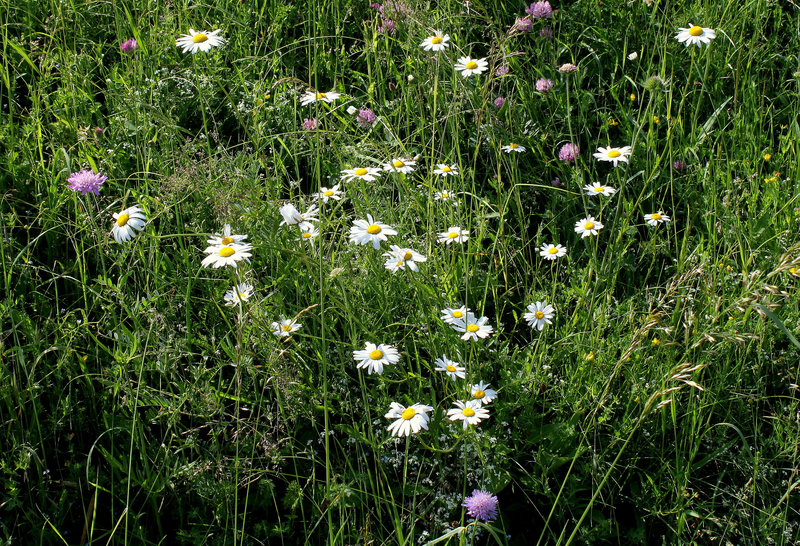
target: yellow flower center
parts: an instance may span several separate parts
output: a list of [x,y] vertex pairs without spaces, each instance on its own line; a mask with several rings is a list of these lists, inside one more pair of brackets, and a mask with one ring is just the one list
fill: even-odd
[[306,232],[302,234],[303,239],[304,238],[311,238],[311,233],[307,232]]
[[517,149],[519,146],[517,144],[513,143],[512,142],[509,146],[510,149]]
[[447,365],[446,368],[447,371],[450,372],[455,372],[456,370],[455,366],[451,365]]
[[239,295],[240,299],[246,299],[248,297],[245,293],[241,293],[240,291]]
[[590,222],[586,222],[584,225],[584,229],[586,230],[590,230],[594,229],[594,223]]
[[478,331],[479,330],[479,326],[476,324],[469,324],[466,329],[469,332],[473,333]]
[[221,243],[225,245],[226,245],[230,244],[234,242],[234,239],[230,237],[226,237],[222,239]]
[[463,316],[463,312],[457,310],[452,313],[452,316],[456,318],[460,318]]
[[318,100],[326,98],[326,94],[322,92],[320,92],[315,95],[315,99]]
[[538,319],[543,319],[544,317],[544,313],[541,311],[536,311],[535,313],[535,317]]
[[652,219],[655,220],[659,220],[662,218],[661,214],[657,213],[653,213],[651,216]]
[[477,68],[479,66],[478,65],[475,61],[471,61],[465,64],[465,68],[468,69],[472,70]]
[[476,399],[481,399],[485,396],[485,392],[482,390],[477,390],[473,393],[473,397]]
[[447,173],[452,172],[452,169],[448,166],[444,166],[441,170],[443,171],[441,172]]
[[292,330],[292,325],[290,324],[286,324],[281,327],[281,328],[283,331],[287,331],[287,332]]
[[117,225],[117,226],[122,227],[126,225],[129,219],[129,215],[127,213],[124,213],[120,214],[116,221]]
[[404,260],[410,260],[412,257],[412,255],[410,251],[408,251],[404,254],[403,259]]
[[608,157],[613,158],[619,157],[622,154],[617,150],[612,150],[608,152]]
[[475,411],[472,409],[467,407],[462,410],[462,414],[467,417],[471,417],[475,415]]
[[449,193],[445,192],[442,192],[442,198],[445,198],[443,199],[449,198]]
[[405,163],[402,161],[398,159],[396,160],[394,160],[393,163],[392,163],[395,168],[399,168],[405,166]]
[[334,195],[334,192],[332,190],[328,190],[324,192],[324,196],[329,197]]
[[456,232],[449,232],[447,236],[448,238],[453,239],[458,237],[458,233]]
[[208,36],[202,33],[198,33],[194,35],[192,39],[193,43],[202,43],[208,40]]
[[372,351],[369,354],[370,359],[374,360],[378,360],[382,358],[384,353],[380,350],[377,349]]
[[552,247],[548,249],[548,253],[551,254],[557,254],[558,250],[556,247]]
[[699,36],[703,34],[703,30],[702,27],[695,25],[696,26],[692,26],[689,30],[689,34],[692,36]]
[[396,267],[398,267],[398,268],[403,266],[404,265],[404,261],[400,260],[402,261],[397,262]]
[[439,44],[443,42],[443,38],[439,36],[435,36],[431,39],[431,43],[434,44]]
[[[600,193],[604,191],[604,187],[602,186],[598,186],[594,188],[594,190],[595,192]],[[611,155],[610,153],[609,155]]]
[[416,411],[412,408],[407,408],[402,412],[401,417],[405,420],[409,420],[413,418],[416,414]]
[[231,256],[235,253],[235,249],[229,246],[227,246],[220,249],[218,255],[226,258]]
[[381,231],[381,227],[376,224],[371,224],[366,229],[367,233],[374,235],[380,233]]
[[368,171],[364,168],[359,168],[355,170],[354,173],[357,176],[361,176],[366,175]]

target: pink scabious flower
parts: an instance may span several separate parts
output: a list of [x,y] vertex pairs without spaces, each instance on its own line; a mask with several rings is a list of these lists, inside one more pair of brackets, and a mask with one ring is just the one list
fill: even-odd
[[313,118],[309,119],[304,119],[303,124],[304,129],[307,130],[312,131],[317,129],[318,127],[318,123],[316,118]]
[[540,31],[539,36],[546,39],[551,40],[553,39],[553,32],[551,28],[549,27],[545,27]]
[[524,11],[535,19],[540,19],[551,18],[553,15],[553,11],[549,1],[543,0],[530,4],[530,6]]
[[577,66],[571,63],[566,63],[562,65],[561,65],[558,70],[562,73],[569,73],[574,72],[578,70]]
[[133,52],[138,46],[136,39],[131,38],[121,43],[120,48],[123,53],[129,54]]
[[498,501],[497,497],[486,491],[474,489],[471,496],[466,497],[462,506],[467,508],[467,512],[469,516],[474,517],[485,522],[489,522],[497,517],[497,509]]
[[566,162],[571,162],[575,160],[580,151],[578,146],[571,143],[569,143],[562,146],[559,152],[559,160]]
[[68,179],[68,188],[76,192],[80,191],[83,196],[89,192],[99,196],[99,191],[101,186],[108,178],[92,171],[84,169],[76,173],[72,173]]
[[554,85],[552,80],[544,78],[539,78],[536,83],[536,90],[541,93],[544,93],[550,90]]
[[367,127],[373,124],[377,120],[377,116],[373,113],[372,109],[364,108],[359,111],[357,118],[357,122],[363,127]]
[[506,100],[503,96],[498,96],[494,101],[493,103],[496,108],[501,109],[504,104]]

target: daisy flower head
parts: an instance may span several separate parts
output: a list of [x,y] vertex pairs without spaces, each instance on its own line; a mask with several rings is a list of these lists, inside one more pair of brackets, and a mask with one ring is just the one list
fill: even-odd
[[206,267],[211,266],[215,269],[229,265],[234,268],[237,268],[238,262],[242,261],[249,262],[248,258],[252,256],[251,251],[253,247],[249,244],[240,244],[233,243],[225,245],[212,245],[207,247],[204,251],[207,255],[201,263],[202,267]]
[[460,227],[450,226],[447,231],[438,233],[437,242],[446,244],[457,243],[463,244],[465,242],[469,240],[469,230],[464,230]]
[[415,169],[416,163],[414,160],[407,158],[395,158],[383,166],[383,170],[389,172],[397,172],[405,174],[412,173]]
[[552,305],[550,305],[544,302],[538,301],[527,306],[528,312],[523,315],[524,318],[532,328],[536,328],[540,331],[544,328],[545,324],[552,324],[552,320],[555,310]]
[[301,229],[310,227],[314,224],[310,223],[318,220],[318,207],[315,205],[310,206],[306,212],[301,214],[292,204],[287,204],[279,209],[283,219],[280,225],[298,225]]
[[679,27],[679,32],[675,35],[675,39],[682,43],[687,47],[690,45],[694,45],[701,47],[705,44],[709,44],[711,40],[717,37],[714,29],[697,26],[690,23],[689,27],[683,28]]
[[445,373],[454,381],[459,378],[464,380],[465,376],[465,368],[458,363],[449,359],[443,355],[442,358],[437,358],[435,361],[436,366],[435,371],[440,371]]
[[466,508],[468,515],[484,522],[488,522],[495,519],[498,514],[497,509],[498,501],[497,497],[486,491],[475,489],[470,496],[466,497],[462,506]]
[[469,425],[478,425],[480,421],[489,417],[488,409],[484,408],[478,400],[470,400],[466,402],[460,401],[454,401],[455,408],[448,410],[447,414],[451,421],[461,420],[463,423],[463,427],[466,431]]
[[422,47],[424,51],[432,51],[436,52],[443,51],[449,46],[449,40],[450,38],[448,34],[443,34],[439,31],[435,31],[433,36],[428,37],[420,43],[420,47]]
[[380,176],[381,170],[380,168],[366,167],[359,167],[357,168],[341,170],[342,177],[344,181],[351,181],[356,179],[368,181],[373,181]]
[[480,74],[488,70],[488,63],[485,58],[479,59],[473,59],[467,56],[460,57],[454,67],[456,71],[461,72],[462,77],[468,77],[474,74]]
[[434,192],[434,200],[439,201],[446,201],[453,202],[454,205],[458,206],[458,201],[455,201],[453,193],[449,190],[444,188],[440,191]]
[[552,261],[564,256],[568,250],[560,244],[552,245],[554,244],[543,244],[540,248],[540,256],[547,260]]
[[332,103],[339,98],[341,94],[333,91],[325,92],[306,91],[300,98],[300,102],[303,107],[313,103],[320,101],[328,103]]
[[214,233],[207,241],[208,244],[213,246],[228,245],[232,243],[242,244],[245,239],[247,239],[248,235],[236,234],[232,234],[230,224],[225,224],[222,233]]
[[71,174],[68,179],[68,188],[75,192],[79,192],[83,195],[90,193],[97,195],[99,195],[99,191],[102,185],[108,178],[89,170],[83,169]]
[[350,229],[350,240],[355,243],[361,245],[366,245],[371,243],[375,249],[379,249],[381,241],[387,241],[387,236],[392,235],[397,235],[397,231],[392,228],[388,225],[375,221],[371,214],[367,214],[367,220],[356,219]]
[[318,197],[324,202],[322,203],[327,203],[331,199],[338,200],[342,200],[344,192],[339,190],[340,186],[338,183],[331,188],[321,187],[318,193]]
[[300,241],[309,242],[313,246],[315,238],[319,236],[319,232],[316,225],[311,224],[307,225],[300,225],[300,233],[296,239],[296,240]]
[[189,34],[180,35],[182,36],[176,40],[176,46],[182,48],[184,53],[191,52],[193,55],[199,51],[208,52],[211,48],[220,46],[225,43],[225,39],[220,36],[221,28],[211,32],[205,31],[199,32],[189,28]]
[[511,143],[503,146],[502,145],[501,150],[509,154],[513,152],[521,153],[526,151],[526,148],[522,146],[515,143]]
[[597,235],[600,229],[601,229],[605,226],[591,216],[589,216],[575,223],[575,232],[579,234],[583,238],[593,235]]
[[386,429],[391,432],[393,436],[399,437],[408,436],[412,433],[417,433],[422,429],[427,430],[430,417],[427,413],[434,410],[431,406],[419,404],[414,404],[407,407],[395,402],[391,402],[389,411],[384,417],[388,419],[395,419]]
[[465,306],[458,308],[446,308],[441,311],[442,315],[441,319],[446,323],[451,325],[456,323],[463,322],[466,318],[468,314],[471,314],[471,310]]
[[224,296],[225,305],[231,307],[238,305],[249,300],[253,293],[253,286],[247,282],[243,282],[235,285],[235,286],[227,291]]
[[433,173],[444,177],[451,176],[456,176],[460,173],[458,171],[458,167],[456,164],[450,165],[437,163],[437,168],[433,170]]
[[303,326],[295,320],[297,319],[287,319],[282,315],[280,315],[280,322],[271,322],[271,329],[273,334],[278,337],[287,337],[301,328]]
[[644,217],[645,221],[651,226],[657,226],[661,223],[667,223],[671,221],[670,217],[663,213],[663,211],[659,211],[651,214],[645,214]]
[[416,273],[419,269],[418,263],[427,261],[427,257],[418,253],[410,248],[403,248],[396,245],[391,245],[390,250],[382,255],[388,258],[385,263],[385,267],[394,273],[399,269],[403,269],[407,267]]
[[493,327],[488,324],[488,317],[476,318],[472,313],[468,313],[463,321],[451,323],[451,325],[457,332],[463,332],[461,339],[465,341],[469,340],[476,341],[480,338],[485,338],[493,333]]
[[396,364],[400,359],[400,355],[396,348],[390,345],[378,344],[378,345],[367,342],[364,350],[358,350],[353,352],[354,359],[357,363],[357,368],[366,368],[369,374],[375,373],[381,375],[385,364]]
[[112,214],[115,222],[112,228],[112,234],[115,240],[119,243],[131,240],[136,236],[137,232],[142,230],[146,223],[147,219],[142,210],[137,206],[133,206],[125,209],[118,213]]
[[470,385],[470,392],[473,400],[477,401],[482,405],[490,403],[497,398],[497,392],[494,390],[489,388],[491,384],[486,384],[481,381],[477,384]]
[[587,184],[584,188],[587,195],[592,196],[597,195],[610,196],[616,193],[616,189],[610,186],[604,185],[599,182],[595,182],[592,184]]
[[623,162],[628,163],[629,161],[628,157],[631,151],[631,146],[625,146],[620,148],[612,147],[599,147],[597,152],[593,154],[596,159],[600,161],[607,161],[612,162],[615,168],[619,162]]

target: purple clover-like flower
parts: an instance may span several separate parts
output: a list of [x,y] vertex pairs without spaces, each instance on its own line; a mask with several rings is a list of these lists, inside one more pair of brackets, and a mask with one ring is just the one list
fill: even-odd
[[558,177],[555,177],[551,182],[552,186],[553,186],[557,188],[563,187],[564,185]]
[[303,124],[304,129],[310,131],[316,130],[318,127],[318,122],[316,118],[311,118],[309,119],[304,119]]
[[517,18],[511,30],[516,30],[520,32],[527,32],[531,30],[533,25],[532,19],[529,17],[525,17],[521,18]]
[[497,507],[498,501],[497,497],[486,491],[474,489],[471,496],[466,497],[462,506],[467,508],[467,512],[469,516],[474,517],[485,522],[489,522],[497,517]]
[[72,173],[68,179],[68,188],[76,192],[80,191],[83,196],[89,192],[99,196],[99,191],[102,184],[107,180],[107,176],[102,176],[92,171],[84,169],[76,173]]
[[133,52],[138,46],[136,39],[131,38],[121,43],[120,48],[123,53],[129,54]]
[[552,80],[544,78],[539,78],[536,83],[536,90],[541,93],[544,93],[550,90],[554,85]]
[[359,124],[363,127],[367,127],[373,124],[377,119],[377,117],[372,110],[367,108],[362,108],[359,112],[356,119]]
[[495,74],[496,77],[501,77],[506,75],[510,73],[510,69],[507,64],[502,64],[496,69]]
[[396,30],[396,25],[394,21],[390,19],[381,18],[380,23],[377,28],[377,32],[383,34],[393,34]]
[[680,172],[686,170],[687,166],[685,162],[681,160],[676,160],[673,164],[673,169]]
[[498,96],[493,102],[494,106],[498,109],[502,108],[506,100],[503,96]]
[[540,19],[551,18],[553,15],[553,11],[549,1],[545,0],[541,0],[531,4],[528,8],[524,11],[535,19]]
[[553,32],[551,28],[549,27],[545,27],[539,32],[540,37],[545,38],[549,40],[553,40]]
[[571,162],[575,160],[580,151],[578,146],[571,143],[569,143],[562,146],[559,152],[559,160],[566,162]]

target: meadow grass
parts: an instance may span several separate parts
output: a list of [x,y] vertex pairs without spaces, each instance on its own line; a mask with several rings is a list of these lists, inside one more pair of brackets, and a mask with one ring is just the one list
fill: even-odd
[[[0,383],[0,538],[7,544],[792,544],[800,542],[799,390],[800,147],[800,11],[793,2],[554,1],[554,15],[529,21],[522,3],[323,0],[308,2],[2,0],[2,25],[2,199]],[[251,246],[251,258],[235,267],[203,268],[207,240],[227,224]],[[487,418],[467,428],[447,415],[482,380],[498,392]],[[430,405],[428,428],[401,438],[388,431],[390,403]],[[468,307],[494,331],[471,342],[442,319],[443,309]],[[352,223],[370,216],[398,231],[377,249],[350,241]],[[369,343],[392,345],[401,357],[378,374],[356,366],[354,355]],[[148,223],[131,241],[116,242],[114,213],[139,206]],[[342,170],[381,166],[397,158],[416,160],[416,170],[406,174],[385,171],[374,181],[347,179]],[[302,213],[317,204],[319,236],[306,239],[279,211],[289,203]],[[224,45],[191,55],[175,45],[191,29],[220,32]],[[475,489],[497,496],[497,516],[477,519],[462,505]],[[108,177],[97,194],[71,191],[67,179],[82,168]],[[392,244],[413,249],[428,259],[390,272],[384,255]],[[674,35],[693,24],[714,29],[717,37],[702,47],[680,43]],[[523,318],[533,302],[552,304],[554,316],[540,331]],[[460,56],[487,60],[488,71],[465,78],[453,69]],[[595,151],[630,145],[629,162],[597,161]],[[419,44],[437,30],[450,35],[446,51],[424,51]],[[225,306],[225,292],[245,281],[254,287],[244,300]],[[465,368],[463,380],[434,369],[444,355]],[[575,224],[590,216],[604,225],[593,237],[576,234]],[[341,93],[334,102],[300,103],[308,91]],[[437,241],[454,226],[470,231],[463,244]],[[566,246],[566,255],[549,262],[539,252],[550,243]],[[617,190],[611,196],[588,195],[583,187],[598,181]],[[290,335],[274,335],[283,316],[302,325]],[[318,191],[338,184],[344,198],[321,201]],[[559,158],[567,143],[579,148],[572,161]],[[434,175],[439,164],[452,165],[458,176]],[[670,221],[649,225],[644,216],[659,212]],[[133,37],[138,47],[126,53],[119,45]],[[526,151],[503,151],[510,142]]]

